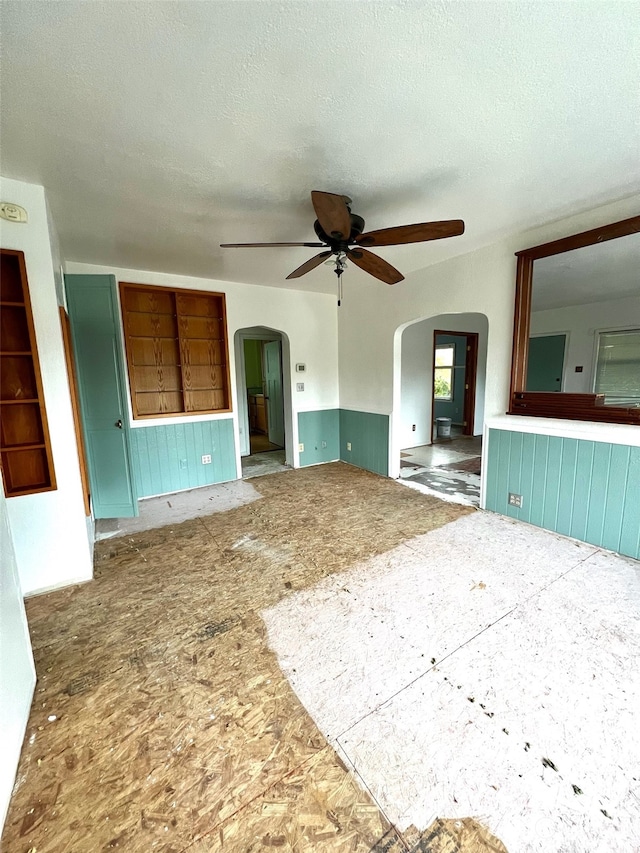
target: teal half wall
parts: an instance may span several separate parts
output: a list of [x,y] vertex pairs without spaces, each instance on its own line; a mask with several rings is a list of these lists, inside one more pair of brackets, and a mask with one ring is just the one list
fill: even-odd
[[338,409],[298,412],[298,442],[304,446],[304,451],[300,452],[300,467],[338,460],[340,456],[340,418]]
[[[486,509],[491,510],[640,560],[640,447],[494,429],[489,429],[486,491]],[[521,509],[508,505],[509,492],[522,495],[523,503]]]
[[[341,460],[381,475],[388,477],[389,417],[384,415],[340,409],[298,412],[298,442],[304,445],[304,451],[300,451],[300,463],[301,467],[337,460]],[[352,449],[346,449],[349,443]]]
[[[132,463],[139,498],[174,492],[232,480],[237,478],[233,425],[232,418],[134,428],[130,429]],[[202,464],[202,455],[211,455],[213,461],[209,464]]]
[[388,476],[389,435],[389,416],[364,412],[339,409],[340,425],[340,459],[354,465],[384,476]]

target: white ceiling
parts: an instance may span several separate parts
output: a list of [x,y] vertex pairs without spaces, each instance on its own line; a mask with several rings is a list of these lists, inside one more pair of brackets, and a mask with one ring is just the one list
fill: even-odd
[[640,232],[627,236],[533,261],[532,310],[536,311],[582,304],[601,302],[635,296],[640,304]]
[[466,235],[438,242],[379,250],[379,254],[406,273],[549,220],[640,190],[640,5],[636,2],[319,2],[2,2],[2,173],[46,186],[66,259],[333,292],[336,277],[323,265],[302,279],[284,284],[284,277],[313,253],[312,249],[219,249],[219,242],[313,240],[312,188],[348,194],[370,229],[435,219],[464,218]]

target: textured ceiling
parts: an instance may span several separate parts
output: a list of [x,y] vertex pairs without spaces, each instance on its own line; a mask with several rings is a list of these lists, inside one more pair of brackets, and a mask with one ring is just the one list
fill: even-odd
[[[284,286],[284,277],[314,252],[309,249],[219,249],[219,242],[313,240],[311,189],[348,194],[370,229],[435,219],[464,218],[468,229],[462,238],[378,251],[406,274],[528,227],[640,190],[640,5],[635,2],[315,2],[5,2],[0,3],[2,22],[2,173],[46,186],[66,259]],[[336,278],[322,265],[292,286],[333,291]]]

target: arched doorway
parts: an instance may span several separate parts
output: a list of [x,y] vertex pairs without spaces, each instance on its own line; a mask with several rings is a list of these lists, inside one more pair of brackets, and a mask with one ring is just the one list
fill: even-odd
[[390,468],[391,475],[415,486],[450,499],[478,505],[480,492],[480,462],[483,424],[488,322],[485,315],[478,313],[440,314],[413,321],[397,329],[394,344],[394,400]]
[[238,330],[234,336],[238,411],[238,441],[243,479],[282,470],[292,464],[293,445],[292,440],[291,388],[284,378],[290,376],[289,361],[289,343],[287,335],[281,331],[264,327],[252,327]]

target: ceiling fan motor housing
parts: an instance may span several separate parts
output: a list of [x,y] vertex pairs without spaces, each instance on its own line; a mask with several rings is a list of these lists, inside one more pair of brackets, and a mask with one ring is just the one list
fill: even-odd
[[355,241],[355,238],[363,232],[365,224],[365,220],[360,216],[349,211],[351,222],[351,231],[348,240],[337,240],[327,234],[322,228],[318,220],[314,221],[314,230],[319,239],[329,245],[333,252],[342,251],[351,243]]

